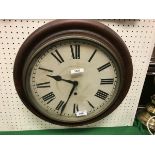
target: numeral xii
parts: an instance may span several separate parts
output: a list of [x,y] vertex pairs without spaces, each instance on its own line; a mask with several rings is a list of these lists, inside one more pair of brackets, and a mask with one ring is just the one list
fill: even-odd
[[70,45],[72,56],[73,59],[80,59],[80,45]]

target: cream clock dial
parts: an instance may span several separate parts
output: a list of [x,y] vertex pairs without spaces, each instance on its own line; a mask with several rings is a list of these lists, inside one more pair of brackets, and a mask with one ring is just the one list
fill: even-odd
[[[119,70],[114,59],[108,53],[105,49],[90,41],[79,39],[71,39],[60,41],[56,43],[50,45],[44,49],[42,49],[41,56],[34,60],[32,67],[28,66],[33,69],[30,72],[30,78],[27,82],[29,95],[33,98],[34,102],[38,108],[40,110],[46,115],[53,118],[66,121],[73,122],[89,119],[100,113],[109,107],[118,90],[119,81],[120,79]],[[83,68],[83,72],[75,73],[71,74],[71,71],[79,70]],[[81,111],[81,116],[78,115]]]
[[[104,36],[97,32],[93,32],[88,29],[92,30],[91,26],[97,29],[101,29],[110,35],[115,38],[114,32],[102,26],[103,25],[93,21],[77,20],[59,20],[50,23],[37,30],[35,33],[30,36],[22,46],[17,56],[15,64],[14,75],[15,84],[18,93],[24,103],[31,111],[44,120],[61,125],[65,125],[74,126],[87,124],[98,120],[104,117],[113,111],[121,102],[125,96],[129,88],[131,82],[132,72],[132,65],[130,57],[126,47],[122,42],[121,47],[115,47],[119,44],[116,42],[112,43]],[[82,24],[85,27],[87,24],[88,28],[82,28]],[[126,60],[124,60],[124,56],[126,56]],[[50,32],[52,28],[53,32]]]

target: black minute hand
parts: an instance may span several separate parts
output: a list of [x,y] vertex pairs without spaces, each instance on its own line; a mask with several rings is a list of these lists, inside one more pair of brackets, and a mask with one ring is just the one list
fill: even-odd
[[70,98],[73,93],[75,88],[78,86],[78,82],[77,81],[73,81],[64,79],[63,80],[61,76],[56,76],[46,75],[52,78],[57,81],[64,81],[73,85],[72,89],[71,89],[70,93],[66,102],[62,107],[61,110],[61,115],[64,110]]
[[74,81],[64,79],[63,80],[61,76],[55,76],[47,75],[47,76],[52,78],[57,81],[64,81],[69,83],[74,84]]
[[61,115],[64,110],[70,98],[73,93],[75,88],[77,87],[78,83],[77,81],[73,81],[73,86],[71,90],[67,100],[65,104],[63,106],[61,110]]

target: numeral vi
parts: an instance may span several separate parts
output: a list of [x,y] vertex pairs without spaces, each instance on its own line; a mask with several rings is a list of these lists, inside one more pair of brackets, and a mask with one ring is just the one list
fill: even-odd
[[74,104],[73,109],[73,113],[75,113],[79,111],[79,109],[78,104]]

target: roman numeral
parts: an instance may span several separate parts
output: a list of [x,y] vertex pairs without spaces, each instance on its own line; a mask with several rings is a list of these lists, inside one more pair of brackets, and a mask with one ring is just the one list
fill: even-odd
[[72,56],[73,59],[80,59],[80,45],[70,45]]
[[56,105],[56,110],[59,110],[64,106],[65,102],[61,100],[57,106]]
[[42,83],[36,84],[37,88],[45,88],[50,87],[50,82],[46,82]]
[[94,107],[88,100],[88,104],[94,109]]
[[101,90],[98,90],[96,94],[94,95],[97,97],[104,100],[108,97],[109,94]]
[[99,72],[109,67],[110,66],[111,66],[110,62],[108,63],[107,63],[104,65],[98,68],[97,68]]
[[44,68],[39,67],[40,70],[48,71],[49,72],[53,72],[53,70],[51,70]]
[[101,79],[100,85],[101,83],[101,85],[104,84],[113,84],[114,80],[115,79]]
[[55,50],[55,52],[52,52],[51,55],[60,63],[64,62],[63,58],[62,57],[58,51],[59,50]]
[[53,100],[55,99],[55,96],[53,92],[51,92],[47,94],[42,97],[42,98],[44,101],[48,101],[47,104],[48,104]]
[[74,104],[73,109],[73,113],[75,113],[79,111],[78,104]]
[[89,59],[88,62],[91,62],[92,58],[93,58],[97,51],[96,48],[95,50]]

